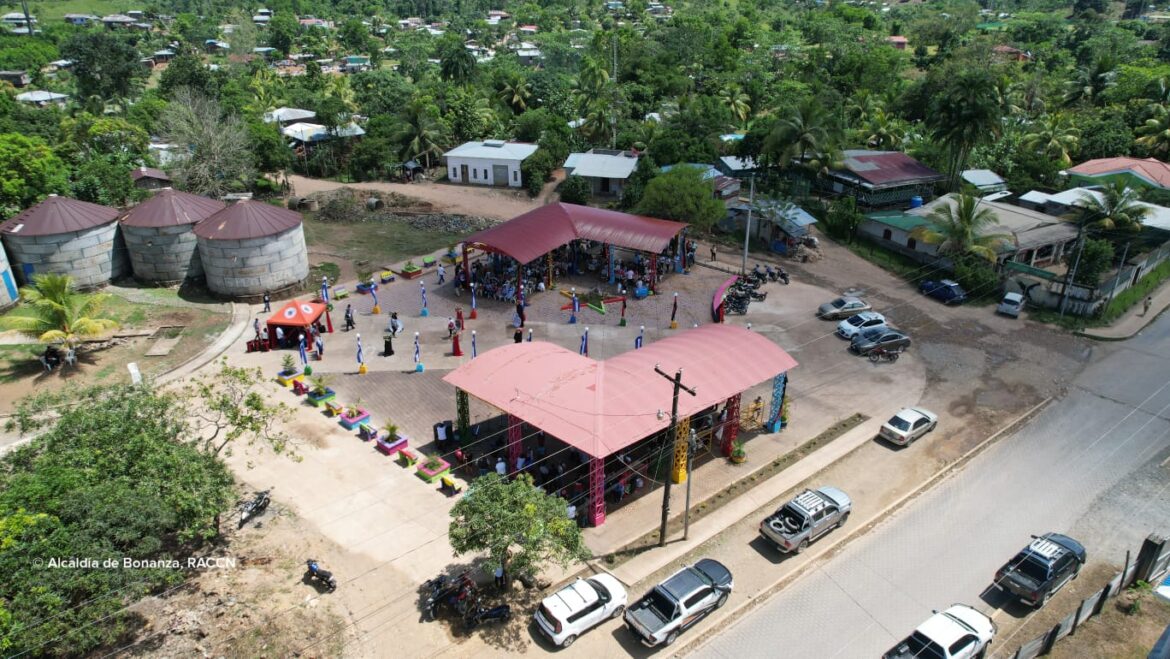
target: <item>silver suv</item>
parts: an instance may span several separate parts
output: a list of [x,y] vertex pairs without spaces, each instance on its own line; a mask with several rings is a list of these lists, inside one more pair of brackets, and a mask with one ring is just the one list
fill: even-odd
[[851,500],[843,491],[832,487],[823,487],[817,490],[805,490],[760,523],[759,533],[784,553],[804,551],[810,543],[828,532],[844,524],[851,510]]

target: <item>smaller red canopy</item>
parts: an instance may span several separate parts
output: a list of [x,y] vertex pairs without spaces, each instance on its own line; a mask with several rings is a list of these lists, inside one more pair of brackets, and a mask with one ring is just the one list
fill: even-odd
[[326,310],[326,305],[314,302],[292,300],[282,307],[267,320],[268,326],[284,326],[307,327],[315,323]]

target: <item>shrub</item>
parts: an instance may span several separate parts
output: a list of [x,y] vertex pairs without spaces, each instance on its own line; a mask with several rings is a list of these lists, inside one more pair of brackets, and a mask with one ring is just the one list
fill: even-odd
[[588,180],[583,177],[573,175],[567,178],[559,187],[560,200],[565,203],[580,204],[585,204],[589,201],[591,194],[591,186]]
[[956,280],[965,291],[972,297],[979,297],[992,294],[997,290],[999,283],[999,277],[989,262],[976,257],[957,257],[955,261],[954,274]]

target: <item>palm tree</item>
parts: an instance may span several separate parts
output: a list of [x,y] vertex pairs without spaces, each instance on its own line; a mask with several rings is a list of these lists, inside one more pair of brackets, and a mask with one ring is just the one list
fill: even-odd
[[990,228],[998,225],[999,219],[989,207],[979,208],[980,198],[971,195],[959,194],[954,198],[954,202],[941,205],[928,216],[928,224],[920,226],[911,231],[910,236],[925,243],[937,245],[939,254],[958,256],[970,254],[994,263],[997,258],[997,248],[1011,240],[1011,235],[984,233]]
[[521,73],[515,73],[501,82],[497,90],[498,98],[502,101],[517,114],[524,112],[533,96],[530,84]]
[[801,164],[810,164],[810,156],[813,165],[817,164],[824,156],[832,151],[835,134],[829,115],[822,104],[811,98],[801,102],[789,117],[779,120],[771,132],[764,140],[763,151],[771,156],[773,161],[785,167],[792,158],[797,158]]
[[1033,116],[1044,112],[1047,106],[1044,96],[1043,77],[1039,75],[1035,75],[1027,79],[1011,84],[1008,89],[1006,110],[1009,115],[1029,115]]
[[1132,232],[1141,231],[1142,221],[1151,211],[1150,207],[1139,204],[1138,192],[1127,187],[1124,180],[1118,179],[1104,186],[1098,194],[1083,192],[1076,205],[1081,209],[1081,220],[1082,228],[1110,231],[1125,231]]
[[751,115],[750,97],[737,85],[720,91],[720,99],[723,104],[727,106],[733,116],[744,126]]
[[338,99],[349,113],[355,112],[357,108],[356,95],[349,82],[349,76],[330,76],[327,82],[325,91],[326,95]]
[[971,70],[961,73],[950,81],[945,91],[935,97],[926,120],[927,125],[935,138],[947,146],[949,151],[949,172],[951,189],[956,189],[960,173],[972,148],[1000,132],[1002,108],[994,81],[986,71]]
[[111,319],[100,317],[101,309],[109,298],[109,294],[82,294],[77,292],[71,276],[58,274],[38,274],[33,276],[33,286],[20,288],[20,295],[25,305],[0,319],[0,327],[35,337],[43,343],[63,343],[71,347],[88,337],[98,336],[118,326],[117,322]]
[[1021,141],[1024,148],[1032,150],[1056,161],[1062,166],[1068,166],[1071,162],[1070,153],[1076,149],[1079,143],[1080,131],[1072,126],[1067,116],[1062,113],[1054,113],[1045,116],[1032,132],[1025,135]]
[[575,86],[577,93],[587,95],[597,95],[602,93],[608,85],[610,77],[609,72],[597,59],[590,57],[585,57],[582,62],[581,69]]
[[861,131],[862,141],[869,147],[874,149],[899,148],[902,144],[906,134],[906,126],[901,120],[878,107],[871,111]]
[[1103,92],[1116,84],[1116,64],[1111,58],[1103,57],[1095,61],[1089,66],[1078,68],[1074,74],[1073,78],[1066,83],[1066,90],[1064,96],[1064,104],[1071,105],[1082,103],[1099,104]]
[[469,51],[461,40],[456,39],[446,43],[441,52],[440,74],[442,79],[452,81],[458,84],[465,84],[471,79],[475,72],[476,62],[474,55]]
[[608,98],[604,96],[596,96],[583,109],[583,122],[578,129],[592,144],[608,144],[613,136],[612,105]]
[[1140,136],[1135,139],[1136,143],[1147,148],[1151,154],[1161,157],[1164,161],[1170,153],[1170,110],[1164,105],[1155,105],[1152,117],[1146,120],[1144,124],[1136,129],[1135,133]]
[[402,157],[406,160],[422,157],[428,170],[431,166],[430,155],[441,156],[443,150],[439,144],[442,134],[437,120],[433,113],[435,108],[426,98],[414,98],[405,107],[402,116],[402,121],[395,135],[395,141],[403,144]]

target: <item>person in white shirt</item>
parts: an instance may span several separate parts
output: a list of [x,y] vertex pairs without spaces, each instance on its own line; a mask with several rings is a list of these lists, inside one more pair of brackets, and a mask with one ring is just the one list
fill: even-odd
[[495,469],[497,473],[502,476],[506,474],[507,469],[505,461],[503,457],[499,457],[495,465]]

